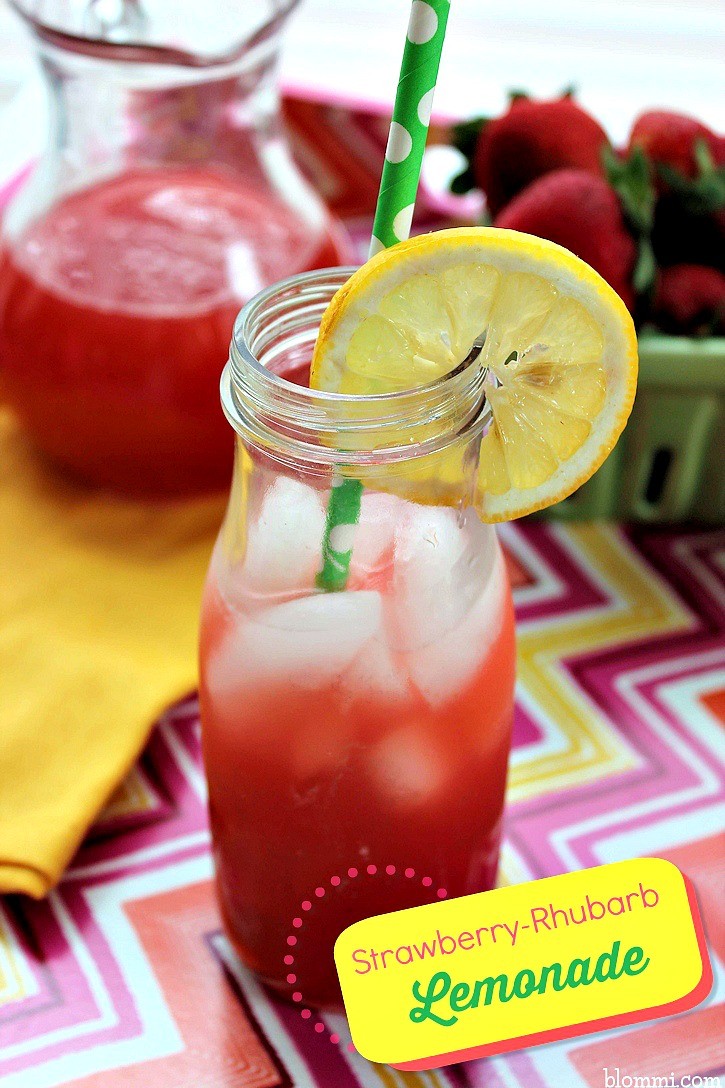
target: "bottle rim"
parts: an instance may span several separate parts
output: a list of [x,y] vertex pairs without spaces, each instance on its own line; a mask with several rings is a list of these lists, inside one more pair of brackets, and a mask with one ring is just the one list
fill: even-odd
[[221,378],[221,399],[225,415],[237,434],[258,447],[277,456],[329,465],[368,465],[422,458],[455,444],[480,439],[492,418],[485,391],[486,374],[475,359],[465,361],[450,373],[425,386],[398,392],[360,396],[314,390],[293,383],[274,371],[274,364],[289,358],[309,361],[323,313],[336,291],[344,285],[356,269],[352,267],[323,269],[292,276],[263,290],[242,309],[235,322],[228,361]]

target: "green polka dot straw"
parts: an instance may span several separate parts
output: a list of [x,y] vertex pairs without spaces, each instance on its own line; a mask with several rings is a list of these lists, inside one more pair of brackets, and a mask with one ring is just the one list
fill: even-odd
[[449,0],[413,0],[377,204],[370,250],[370,256],[409,237],[436,84],[450,5]]
[[[370,256],[408,238],[411,226],[450,5],[450,0],[413,0],[383,168],[370,248]],[[355,526],[359,518],[362,484],[354,479],[337,477],[334,481],[327,513],[322,552],[322,568],[317,577],[318,587],[330,591],[344,589],[347,583]]]

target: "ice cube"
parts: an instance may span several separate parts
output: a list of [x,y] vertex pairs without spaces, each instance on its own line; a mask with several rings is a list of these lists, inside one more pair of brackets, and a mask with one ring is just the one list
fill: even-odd
[[319,495],[315,490],[299,481],[288,477],[278,477],[267,491],[262,500],[258,516],[249,526],[246,552],[241,573],[244,585],[257,593],[268,594],[282,593],[312,587],[320,564],[325,515]]
[[355,527],[352,545],[351,578],[364,576],[377,569],[388,558],[392,561],[396,525],[408,505],[394,496],[366,491],[362,497],[359,521]]
[[408,651],[429,643],[435,643],[460,622],[479,595],[490,570],[496,545],[492,527],[482,525],[473,510],[460,515],[452,509],[422,507],[411,504],[396,533],[393,593],[388,612],[391,646]]
[[388,734],[375,745],[370,754],[370,770],[374,782],[386,795],[386,799],[402,807],[413,808],[430,803],[444,786],[448,777],[448,772],[443,754],[433,739],[414,725],[406,725]]
[[409,682],[401,654],[396,661],[385,640],[376,636],[367,642],[361,649],[348,669],[345,670],[342,681],[343,689],[350,699],[370,699],[392,703],[399,703],[409,695]]
[[373,591],[320,594],[292,600],[265,610],[231,628],[206,664],[207,684],[213,698],[242,697],[249,689],[292,686],[310,690],[330,684],[350,665],[362,647],[380,629],[382,612],[380,595]]
[[418,647],[406,655],[409,672],[415,686],[431,707],[438,708],[446,703],[472,681],[486,654],[500,631],[504,615],[505,568],[501,551],[496,548],[492,570],[480,596],[453,628],[448,630],[434,641]]

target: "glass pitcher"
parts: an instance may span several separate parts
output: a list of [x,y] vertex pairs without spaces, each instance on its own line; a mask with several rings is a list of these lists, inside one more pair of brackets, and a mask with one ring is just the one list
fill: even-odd
[[[334,269],[302,275],[270,288],[248,304],[238,319],[222,384],[223,408],[237,435],[236,463],[229,505],[209,570],[202,609],[200,676],[202,732],[219,900],[227,932],[242,958],[257,974],[299,1003],[333,1006],[340,1000],[332,949],[339,932],[362,917],[491,888],[495,881],[513,713],[515,658],[513,609],[506,568],[493,526],[482,524],[471,504],[480,437],[491,418],[482,396],[482,373],[475,363],[424,388],[377,398],[335,396],[306,388],[310,359],[322,312],[352,270]],[[316,587],[327,507],[335,475],[343,471],[365,481],[346,589],[324,593]],[[410,484],[450,455],[467,467],[447,507],[408,501]]]
[[235,315],[250,297],[281,276],[340,262],[347,252],[344,236],[291,160],[281,125],[275,73],[281,27],[297,0],[227,0],[208,6],[193,0],[34,0],[10,0],[32,32],[49,95],[51,123],[47,149],[32,178],[6,211],[0,242],[0,379],[4,393],[38,446],[58,462],[92,482],[143,495],[191,493],[226,485],[231,471],[232,445],[216,394]]

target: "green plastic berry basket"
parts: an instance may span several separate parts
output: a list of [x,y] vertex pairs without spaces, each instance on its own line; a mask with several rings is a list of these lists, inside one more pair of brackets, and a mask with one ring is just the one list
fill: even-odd
[[725,524],[725,338],[700,340],[643,333],[639,341],[640,368],[637,394],[630,420],[614,451],[595,475],[573,495],[545,511],[547,517],[571,520],[602,518],[669,524],[690,521],[713,524]]

